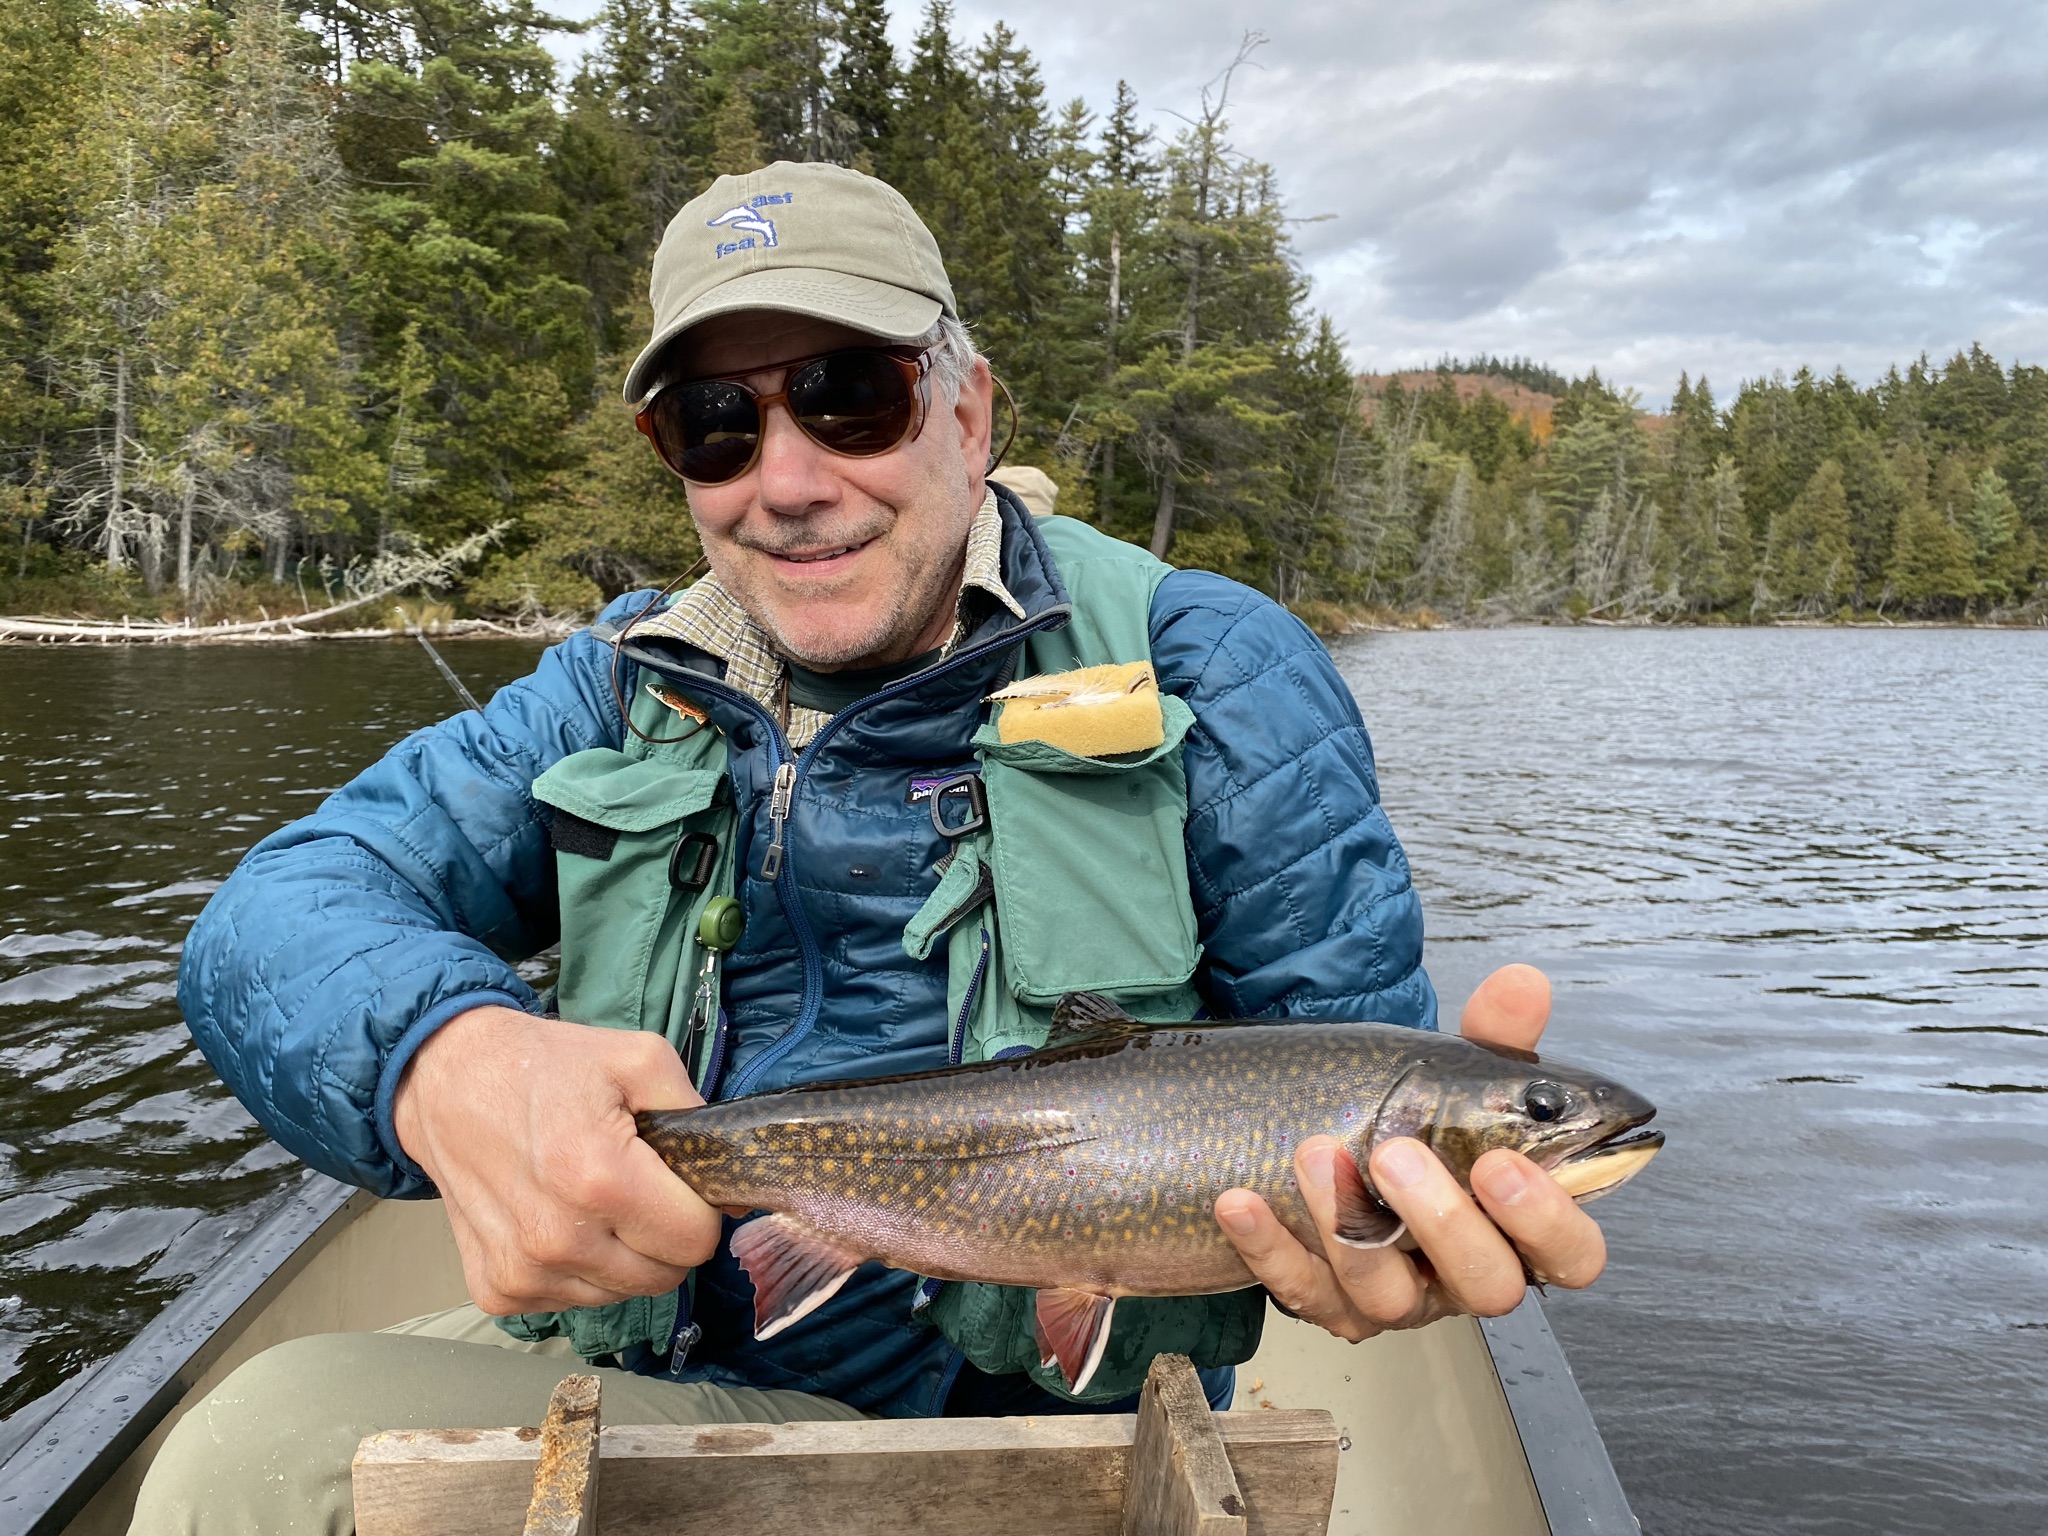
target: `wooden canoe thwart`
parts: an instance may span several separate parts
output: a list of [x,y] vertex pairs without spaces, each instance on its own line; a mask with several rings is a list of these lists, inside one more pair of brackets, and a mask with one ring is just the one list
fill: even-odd
[[596,1375],[584,1374],[568,1376],[554,1388],[540,1435],[539,1463],[533,1481],[523,1536],[594,1536],[598,1479],[601,1381]]
[[[527,1514],[526,1536],[669,1536],[684,1528],[727,1536],[784,1536],[828,1521],[834,1536],[897,1536],[904,1531],[973,1532],[977,1536],[1324,1536],[1337,1484],[1339,1433],[1330,1412],[1313,1409],[1212,1414],[1186,1356],[1155,1361],[1137,1415],[1085,1415],[1036,1418],[827,1421],[781,1425],[615,1426],[597,1432],[598,1459],[579,1464],[569,1439],[554,1439],[562,1390],[542,1429],[394,1431],[365,1438],[353,1466],[358,1536],[501,1536]],[[595,1377],[569,1378],[593,1384],[586,1426],[596,1430]]]

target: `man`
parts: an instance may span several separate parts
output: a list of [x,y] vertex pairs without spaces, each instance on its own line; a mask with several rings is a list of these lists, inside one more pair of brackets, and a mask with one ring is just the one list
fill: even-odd
[[[1034,518],[988,482],[993,382],[962,329],[935,242],[892,188],[838,167],[783,164],[717,182],[671,223],[653,267],[654,332],[625,385],[657,450],[680,475],[713,573],[666,608],[629,597],[475,713],[416,734],[309,818],[255,848],[193,929],[180,998],[207,1055],[274,1136],[317,1167],[390,1196],[442,1196],[476,1306],[390,1334],[301,1340],[249,1363],[177,1428],[142,1493],[137,1530],[345,1530],[349,1452],[370,1428],[521,1422],[568,1369],[561,1341],[607,1366],[607,1417],[648,1422],[1068,1410],[1082,1406],[1041,1373],[1005,1366],[999,1288],[931,1287],[871,1264],[800,1325],[757,1341],[725,1214],[706,1206],[636,1137],[632,1115],[803,1082],[929,1068],[1043,1039],[1044,1017],[1009,969],[985,979],[990,941],[1029,948],[1001,883],[938,919],[930,909],[1002,797],[980,791],[974,733],[1021,659],[1146,659],[1194,722],[1160,778],[1174,888],[1038,892],[1066,941],[1142,898],[1189,914],[1184,970],[1141,996],[1158,1014],[1371,1019],[1434,1027],[1416,897],[1382,812],[1357,708],[1318,643],[1278,605],[1219,576],[1167,569],[1079,524]],[[1511,1152],[1489,1153],[1468,1197],[1419,1142],[1382,1145],[1369,1171],[1420,1244],[1418,1254],[1299,1244],[1248,1190],[1223,1193],[1213,1214],[1276,1303],[1346,1339],[1518,1303],[1527,1268],[1563,1286],[1589,1284],[1605,1262],[1599,1230],[1547,1176]],[[1157,1303],[1160,1325],[1191,1329],[1217,1401],[1257,1335],[1255,1293]],[[1517,966],[1488,980],[1463,1014],[1467,1034],[1531,1047],[1549,1011],[1542,976]],[[1328,1237],[1334,1217],[1334,1141],[1302,1146],[1296,1170]],[[729,887],[745,928],[724,958],[668,934],[689,932]],[[513,967],[561,936],[563,1018],[552,1018]],[[604,797],[620,781],[666,805],[657,837]],[[633,839],[651,836],[670,873],[634,888]],[[979,921],[983,966],[969,974],[944,945]]]

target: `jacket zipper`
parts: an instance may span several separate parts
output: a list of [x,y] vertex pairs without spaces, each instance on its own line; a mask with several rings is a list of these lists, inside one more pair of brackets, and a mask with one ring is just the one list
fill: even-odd
[[709,1059],[705,1071],[705,1081],[700,1086],[700,1092],[707,1101],[715,1100],[728,1049],[730,1026],[726,1011],[721,1005],[718,1010]]
[[948,1065],[960,1066],[963,1057],[966,1027],[971,1016],[990,962],[990,941],[987,927],[983,926],[980,936],[980,950],[976,965],[964,994],[963,1003],[950,1033],[948,1055]]
[[770,811],[771,842],[763,857],[760,878],[775,882],[778,878],[785,858],[785,831],[794,796],[797,769],[793,763],[784,762],[776,771],[771,794]]
[[[813,1031],[821,1010],[823,989],[822,955],[799,898],[793,866],[788,857],[786,826],[801,775],[841,726],[862,708],[902,695],[994,651],[1018,645],[1031,636],[1065,621],[1072,615],[1071,603],[1053,605],[1000,637],[964,649],[937,665],[886,687],[829,721],[792,764],[789,760],[787,738],[772,716],[752,697],[722,681],[694,674],[676,681],[713,689],[743,706],[766,727],[771,760],[775,765],[775,785],[770,801],[771,845],[763,860],[763,878],[773,878],[780,905],[798,943],[805,976],[798,1020],[736,1076],[726,1097],[744,1097],[762,1076]],[[778,801],[787,786],[779,822],[775,813]],[[775,873],[767,873],[772,859]]]

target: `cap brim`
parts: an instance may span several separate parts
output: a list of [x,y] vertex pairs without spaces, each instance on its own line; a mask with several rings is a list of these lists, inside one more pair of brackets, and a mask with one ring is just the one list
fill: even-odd
[[911,342],[927,334],[943,312],[943,304],[930,296],[863,277],[820,269],[776,268],[741,274],[709,291],[658,330],[636,359],[625,380],[624,394],[628,403],[638,403],[652,385],[652,365],[663,350],[691,328],[714,317],[748,310],[769,310],[793,313],[839,324],[888,341]]

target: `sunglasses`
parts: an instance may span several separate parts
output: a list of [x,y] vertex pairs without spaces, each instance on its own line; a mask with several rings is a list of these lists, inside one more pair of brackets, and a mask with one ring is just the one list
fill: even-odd
[[923,382],[929,371],[929,351],[910,353],[874,347],[855,347],[795,360],[778,368],[781,388],[765,394],[734,378],[711,378],[673,382],[660,385],[637,413],[636,423],[667,467],[687,481],[712,486],[729,483],[747,474],[759,460],[768,408],[781,403],[804,436],[832,453],[861,458],[883,455],[920,435],[926,410]]

